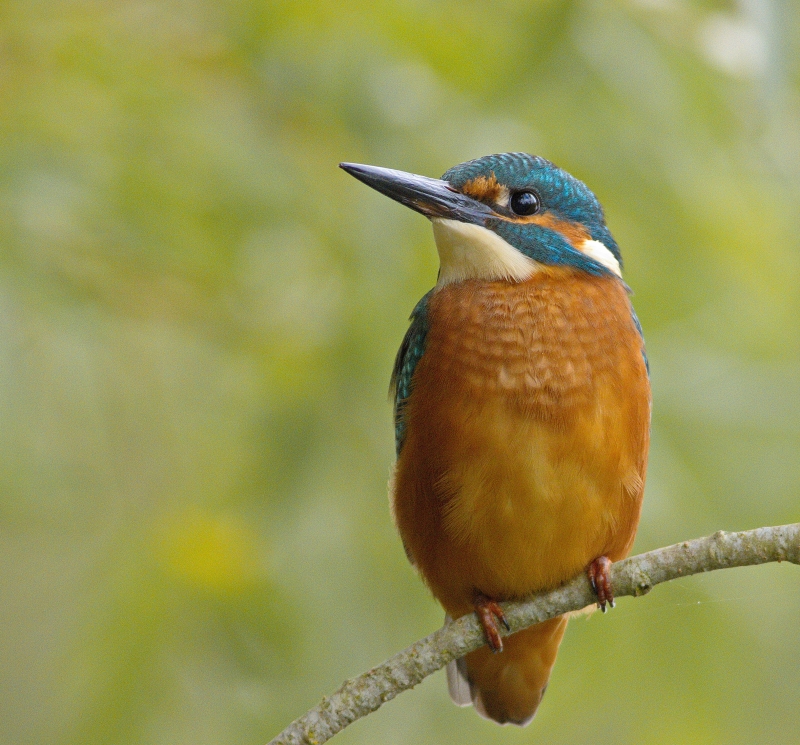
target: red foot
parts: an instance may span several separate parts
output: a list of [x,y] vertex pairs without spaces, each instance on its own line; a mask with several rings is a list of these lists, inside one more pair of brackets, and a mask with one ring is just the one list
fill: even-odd
[[497,619],[501,622],[507,631],[510,631],[510,627],[499,604],[481,593],[477,592],[474,599],[474,607],[485,633],[490,650],[495,653],[503,651],[503,644],[497,624]]
[[607,556],[601,556],[594,560],[587,569],[587,574],[593,589],[597,595],[598,600],[597,605],[605,614],[607,602],[611,608],[615,607],[612,585],[610,579],[610,568],[612,563]]

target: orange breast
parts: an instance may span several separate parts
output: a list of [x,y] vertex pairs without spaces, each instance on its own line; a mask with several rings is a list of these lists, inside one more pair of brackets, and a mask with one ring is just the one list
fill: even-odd
[[616,561],[628,553],[637,527],[644,482],[649,431],[650,398],[640,336],[634,325],[625,288],[617,278],[597,278],[566,269],[537,274],[524,283],[470,281],[442,287],[429,299],[426,350],[414,374],[412,394],[406,409],[407,436],[396,467],[393,495],[394,511],[399,530],[416,566],[451,616],[470,612],[475,589],[498,600],[518,597],[561,583],[582,571],[591,560],[604,554]]

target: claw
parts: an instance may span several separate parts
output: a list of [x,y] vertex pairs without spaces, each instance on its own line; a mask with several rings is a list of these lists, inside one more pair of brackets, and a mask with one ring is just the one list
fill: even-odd
[[503,645],[501,636],[497,624],[498,619],[507,631],[510,631],[510,627],[501,608],[497,602],[480,593],[476,593],[474,601],[474,607],[486,636],[488,645],[491,651],[495,653],[500,653],[503,649]]
[[601,556],[594,560],[587,569],[588,578],[598,598],[597,605],[604,614],[607,609],[606,605],[614,609],[615,605],[613,591],[610,578],[610,572],[611,562],[607,556]]

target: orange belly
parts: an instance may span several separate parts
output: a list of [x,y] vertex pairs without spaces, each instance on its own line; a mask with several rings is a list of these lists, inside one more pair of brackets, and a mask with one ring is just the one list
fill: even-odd
[[471,611],[475,590],[497,600],[516,598],[558,585],[576,575],[601,554],[617,561],[628,553],[638,524],[645,474],[649,433],[650,397],[641,337],[635,327],[626,290],[618,279],[593,277],[568,269],[540,273],[523,283],[469,281],[440,288],[429,299],[425,353],[415,369],[411,395],[406,408],[406,437],[396,468],[393,490],[394,517],[409,554],[430,588],[453,618]]

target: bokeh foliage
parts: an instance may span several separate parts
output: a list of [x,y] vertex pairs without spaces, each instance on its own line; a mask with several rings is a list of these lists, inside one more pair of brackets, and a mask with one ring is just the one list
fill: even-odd
[[[437,175],[457,162],[492,152],[520,149],[547,156],[590,184],[606,207],[647,337],[654,390],[653,449],[638,551],[714,531],[797,521],[800,478],[800,67],[800,10],[791,0],[607,0],[338,2],[8,0],[0,8],[0,741],[8,744],[163,743],[263,743],[332,688],[437,627],[442,614],[406,564],[384,494],[393,454],[387,375],[414,302],[435,282],[436,258],[427,221],[361,186],[335,167],[342,159]],[[339,736],[338,742],[765,743],[798,741],[800,575],[793,567],[771,566],[686,580],[601,616],[572,622],[540,714],[528,730],[501,729],[449,704],[440,674]]]

